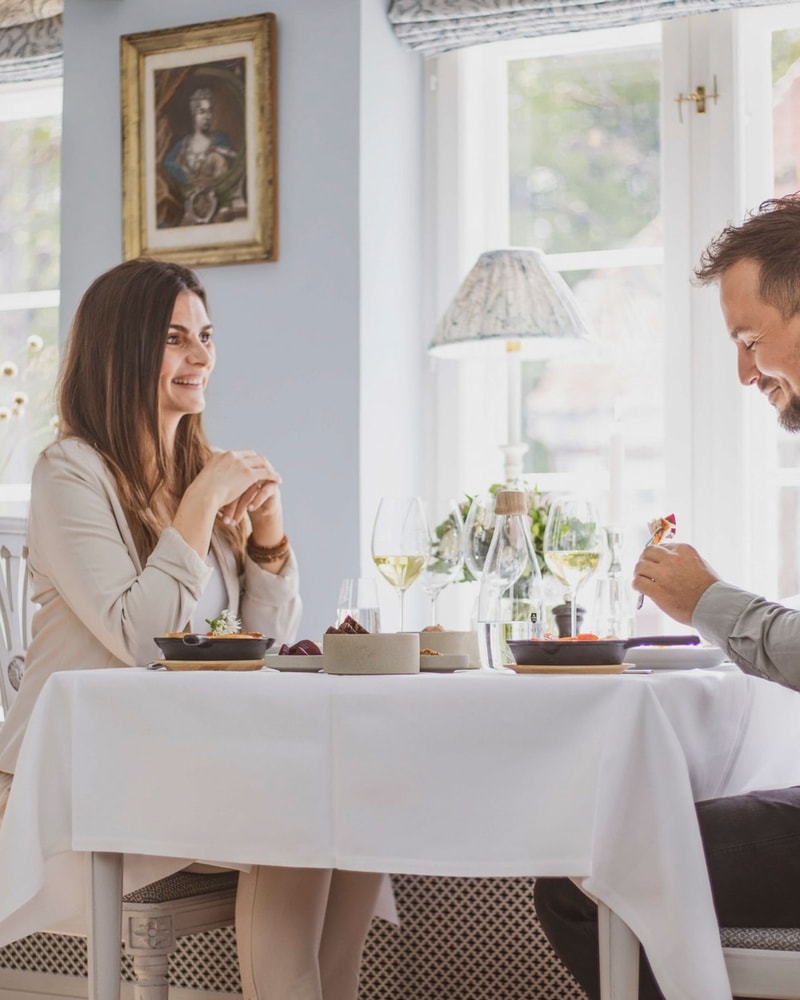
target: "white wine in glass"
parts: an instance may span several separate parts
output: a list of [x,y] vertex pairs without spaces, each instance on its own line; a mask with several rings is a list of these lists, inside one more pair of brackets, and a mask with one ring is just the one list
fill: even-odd
[[552,572],[569,590],[571,621],[570,635],[575,636],[577,632],[577,594],[580,587],[597,569],[603,552],[603,539],[597,512],[593,504],[587,501],[565,498],[552,503],[549,513],[544,535],[543,550],[545,561]]
[[420,576],[428,558],[430,550],[430,539],[427,521],[421,499],[417,496],[384,497],[380,500],[373,527],[372,542],[372,559],[381,574],[398,592],[400,600],[400,632],[404,627],[404,596],[406,591]]

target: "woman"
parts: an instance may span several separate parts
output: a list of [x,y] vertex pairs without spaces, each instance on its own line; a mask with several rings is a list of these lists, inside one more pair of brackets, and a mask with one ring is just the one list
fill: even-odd
[[[4,807],[24,731],[38,693],[53,670],[142,665],[160,654],[152,638],[169,632],[205,629],[204,620],[227,608],[241,619],[244,627],[291,641],[301,612],[296,563],[284,530],[279,476],[266,458],[251,450],[212,452],[201,426],[206,387],[216,359],[204,290],[194,272],[174,264],[142,259],[123,263],[97,278],[84,295],[73,322],[60,380],[60,436],[39,458],[32,477],[28,546],[33,600],[38,604],[21,690],[0,731],[0,810]],[[240,876],[236,910],[237,939],[245,1000],[356,1000],[359,963],[381,876],[337,871],[255,867]]]

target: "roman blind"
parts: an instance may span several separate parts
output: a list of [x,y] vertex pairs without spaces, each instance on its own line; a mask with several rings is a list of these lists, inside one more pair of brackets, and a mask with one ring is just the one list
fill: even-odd
[[62,72],[62,44],[63,0],[0,0],[0,82],[23,81],[61,76]]
[[592,0],[588,3],[583,0],[391,0],[388,16],[397,37],[410,47],[428,55],[436,55],[456,48],[494,41],[622,26],[746,6],[764,6],[786,0]]

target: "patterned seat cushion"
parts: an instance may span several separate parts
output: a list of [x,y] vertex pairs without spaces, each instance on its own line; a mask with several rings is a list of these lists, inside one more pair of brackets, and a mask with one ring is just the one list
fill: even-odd
[[239,873],[235,871],[221,871],[217,873],[197,873],[185,871],[180,871],[124,896],[124,902],[147,904],[162,903],[184,898],[197,896],[212,892],[228,890],[235,891]]
[[800,951],[800,928],[723,928],[720,932],[723,947],[755,949],[782,951]]

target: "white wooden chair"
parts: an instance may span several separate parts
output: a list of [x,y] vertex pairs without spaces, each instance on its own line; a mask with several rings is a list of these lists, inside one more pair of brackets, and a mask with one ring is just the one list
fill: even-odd
[[0,695],[4,715],[9,710],[20,684],[24,667],[25,652],[29,638],[33,609],[28,592],[28,575],[26,571],[27,548],[20,538],[19,543],[7,543],[0,546]]
[[[169,956],[174,951],[179,937],[233,924],[238,873],[228,871],[201,873],[180,871],[124,897],[122,920],[124,949],[131,961],[136,979],[134,986],[134,1000],[169,1000],[168,974]],[[0,689],[3,711],[7,712],[14,700],[22,678],[33,610],[29,596],[27,566],[27,549],[21,537],[0,546]]]
[[800,1000],[800,928],[783,929],[739,928],[723,928],[721,932],[722,945],[733,994],[740,997],[774,998],[778,1000]]

